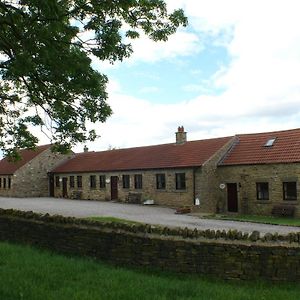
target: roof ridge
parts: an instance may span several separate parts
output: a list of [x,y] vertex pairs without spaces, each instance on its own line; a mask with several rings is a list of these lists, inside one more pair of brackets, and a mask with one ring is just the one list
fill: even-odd
[[270,134],[280,133],[289,132],[296,131],[300,131],[300,128],[295,128],[293,129],[282,130],[270,131],[264,132],[252,133],[236,134],[236,136],[253,136],[257,135]]

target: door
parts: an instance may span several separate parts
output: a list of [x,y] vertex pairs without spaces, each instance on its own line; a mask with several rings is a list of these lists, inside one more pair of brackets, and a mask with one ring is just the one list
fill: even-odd
[[62,182],[62,194],[63,198],[67,198],[68,197],[67,190],[67,177],[63,177]]
[[235,183],[227,183],[227,204],[228,212],[238,212],[238,201],[237,188],[237,184]]
[[49,174],[49,195],[50,197],[54,197],[54,176],[53,174]]
[[116,176],[111,176],[111,200],[117,200],[118,198],[118,177]]

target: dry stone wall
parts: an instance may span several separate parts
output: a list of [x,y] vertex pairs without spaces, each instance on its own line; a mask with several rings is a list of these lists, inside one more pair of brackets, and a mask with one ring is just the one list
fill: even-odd
[[275,281],[300,281],[300,232],[282,236],[275,234],[268,234],[262,237],[258,232],[254,232],[250,235],[235,231],[214,231],[208,230],[204,231],[176,228],[161,227],[144,224],[136,225],[128,225],[119,223],[99,222],[57,216],[41,215],[30,212],[23,212],[0,209],[0,240],[27,244],[53,250],[62,253],[66,254],[87,256],[121,265],[148,266],[176,272],[204,274],[227,279],[246,280],[252,280],[265,279]]

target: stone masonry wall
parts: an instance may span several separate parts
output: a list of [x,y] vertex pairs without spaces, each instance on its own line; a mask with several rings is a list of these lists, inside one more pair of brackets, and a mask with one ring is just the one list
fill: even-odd
[[[142,193],[142,200],[153,199],[156,204],[174,207],[183,206],[191,206],[194,202],[194,190],[193,169],[165,169],[163,170],[142,170],[118,172],[111,172],[103,173],[99,172],[71,174],[53,174],[59,177],[61,181],[59,187],[55,187],[55,197],[62,197],[62,178],[67,178],[67,191],[68,197],[71,197],[78,191],[82,192],[81,199],[87,199],[105,201],[111,200],[111,188],[110,183],[107,183],[105,188],[100,188],[100,184],[99,175],[105,175],[107,180],[114,176],[118,176],[118,201],[127,202],[129,192]],[[175,173],[185,173],[186,183],[186,190],[176,190],[175,177]],[[166,188],[162,190],[156,188],[156,174],[161,174],[164,173],[166,180]],[[134,174],[142,174],[143,189],[134,189]],[[130,175],[130,188],[123,188],[122,175]],[[90,175],[96,175],[96,188],[90,188]],[[82,188],[77,188],[77,184],[76,179],[78,175],[82,176]],[[70,176],[74,176],[75,182],[75,187],[70,189]]]
[[8,184],[6,189],[0,188],[0,196],[23,197],[36,197],[49,196],[49,182],[48,173],[55,167],[59,164],[70,158],[73,154],[67,155],[56,153],[52,153],[49,148],[41,153],[29,162],[16,171],[13,175],[10,176],[11,180],[11,187],[12,188],[8,189]]
[[195,197],[200,200],[200,206],[194,206],[193,209],[195,211],[205,213],[217,213],[220,209],[220,205],[218,197],[216,190],[218,188],[217,165],[220,160],[228,151],[232,146],[235,141],[235,138],[233,138],[227,143],[208,160],[204,164],[201,168],[196,170],[195,175]]
[[270,235],[260,238],[258,232],[253,232],[250,236],[237,232],[202,231],[198,230],[163,228],[147,225],[129,225],[114,223],[106,223],[45,215],[38,215],[31,212],[20,212],[9,210],[0,210],[0,240],[25,244],[53,250],[65,254],[87,256],[121,265],[127,265],[144,266],[182,273],[195,273],[214,276],[226,279],[245,280],[256,280],[265,279],[275,281],[300,281],[300,233],[286,236]]
[[[239,213],[246,214],[270,215],[273,207],[275,205],[281,204],[295,206],[296,208],[296,216],[300,218],[300,186],[299,182],[300,176],[300,163],[292,163],[290,164],[279,164],[257,165],[231,166],[224,166],[218,167],[218,182],[215,187],[218,192],[217,197],[224,207],[224,212],[227,212],[227,194],[226,187],[223,191],[218,188],[220,183],[237,183],[238,189],[238,201]],[[283,181],[293,181],[297,182],[297,200],[288,201],[283,199]],[[256,189],[256,182],[269,182],[269,200],[257,200]]]

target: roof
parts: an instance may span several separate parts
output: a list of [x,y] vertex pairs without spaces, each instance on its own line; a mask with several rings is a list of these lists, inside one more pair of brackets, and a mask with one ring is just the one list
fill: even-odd
[[206,161],[216,152],[229,141],[232,137],[219,138],[187,142],[181,145],[175,144],[166,144],[151,146],[112,150],[97,152],[88,152],[75,155],[75,157],[62,164],[53,170],[51,172],[58,173],[83,172],[102,171],[114,171],[155,169],[170,168],[193,167],[201,166]]
[[9,175],[13,174],[20,168],[26,164],[41,153],[47,149],[51,147],[50,143],[49,145],[36,146],[35,150],[29,150],[23,149],[19,151],[21,158],[21,160],[14,162],[8,160],[10,159],[6,158],[3,158],[0,162],[0,175]]
[[[300,129],[292,129],[294,130],[279,131],[262,133],[237,135],[238,141],[220,165],[236,165],[259,164],[284,163],[300,162]],[[269,146],[265,145],[269,140]],[[275,139],[272,144],[271,139]]]

